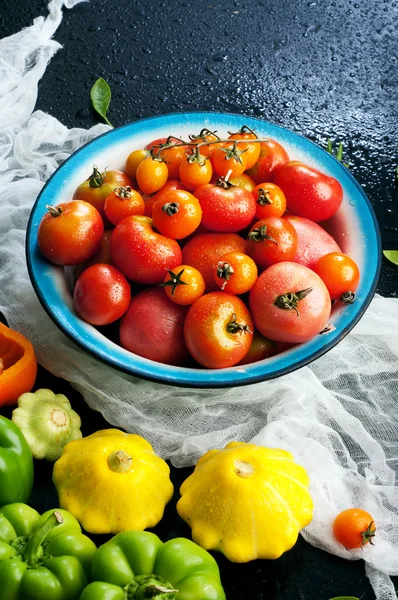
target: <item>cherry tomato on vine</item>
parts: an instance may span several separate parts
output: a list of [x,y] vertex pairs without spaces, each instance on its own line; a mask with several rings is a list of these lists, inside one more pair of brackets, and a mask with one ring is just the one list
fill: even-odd
[[105,202],[104,208],[106,216],[113,225],[117,225],[121,220],[127,216],[138,215],[143,215],[145,207],[143,198],[137,191],[132,189],[129,187],[118,187],[108,196]]
[[169,299],[180,305],[190,305],[205,293],[205,282],[200,272],[196,269],[188,265],[181,265],[168,271],[163,283],[164,290]]
[[268,140],[260,143],[260,155],[254,166],[248,170],[247,174],[254,179],[257,184],[267,181],[272,181],[275,174],[280,167],[289,161],[289,157],[283,146],[274,140],[268,138]]
[[202,209],[202,223],[209,231],[230,232],[236,232],[241,230],[248,226],[252,221],[255,214],[256,206],[254,198],[250,192],[245,189],[231,185],[221,177],[216,184],[209,184],[201,186],[195,190],[194,194],[199,201]]
[[298,241],[297,233],[293,226],[286,219],[274,217],[269,217],[260,220],[253,225],[248,235],[247,244],[248,254],[251,256],[258,266],[267,267],[275,263],[285,261],[293,261],[297,249]]
[[205,281],[206,287],[206,291],[217,290],[218,288],[213,277],[213,270],[214,266],[221,257],[228,252],[237,251],[244,253],[247,247],[246,240],[234,233],[202,233],[196,235],[187,242],[182,251],[184,264],[191,265],[200,271]]
[[369,543],[373,545],[372,539],[375,535],[376,527],[373,517],[366,511],[359,508],[350,508],[339,513],[335,519],[333,525],[333,530],[335,539],[348,549],[360,548]]
[[[167,165],[169,179],[175,179],[179,177],[179,167],[183,159],[185,159],[187,146],[181,144],[181,140],[170,135],[168,138],[159,138],[146,145],[146,149],[149,150],[159,145],[160,147],[154,150],[154,155],[162,158]],[[167,146],[173,144],[170,148],[162,148],[162,146]]]
[[359,269],[355,261],[345,254],[337,252],[332,252],[321,257],[312,268],[321,277],[329,291],[332,300],[340,300],[347,303],[351,303],[355,297],[354,293],[358,287],[360,276]]
[[269,266],[258,278],[250,291],[249,300],[250,310],[257,330],[266,337],[277,342],[300,343],[308,341],[324,329],[327,324],[331,310],[331,301],[327,288],[319,276],[308,268],[293,262],[282,262]]
[[193,191],[200,186],[209,183],[212,177],[213,170],[211,161],[205,156],[201,154],[197,155],[193,153],[188,156],[181,162],[179,170],[179,176],[182,183],[189,191]]
[[88,268],[81,274],[76,283],[73,296],[73,305],[78,315],[85,321],[94,325],[101,326],[109,324],[117,320],[122,317],[129,307],[131,296],[130,285],[120,271],[113,266],[104,264],[97,264]]
[[336,213],[342,203],[343,197],[343,190],[341,185],[335,178],[322,172],[299,161],[291,161],[282,166],[275,174],[273,181],[282,189],[286,197],[287,203],[287,209],[294,214],[311,220],[317,222],[328,219]]
[[286,199],[282,190],[274,184],[269,182],[264,182],[255,187],[252,192],[256,202],[256,218],[260,219],[268,217],[281,217],[284,213],[286,209]]
[[213,142],[208,145],[204,145],[200,146],[200,154],[207,157],[211,157],[214,152],[217,148],[218,144],[214,143],[219,139],[215,132],[212,132],[204,127],[198,135],[189,135],[190,142],[196,144],[200,144],[204,142]]
[[137,183],[142,192],[149,194],[156,192],[164,186],[168,178],[168,169],[166,163],[161,158],[149,156],[139,163],[136,173],[136,177]]
[[215,266],[213,272],[213,276],[216,283],[221,290],[233,294],[243,294],[247,292],[253,287],[258,275],[258,270],[256,264],[248,255],[238,252],[231,252],[222,256]]
[[250,348],[253,335],[253,323],[250,313],[241,299],[234,295],[219,291],[206,294],[195,301],[189,309],[184,324],[184,336],[189,352],[198,363],[207,368],[223,368],[233,366],[243,358]]
[[159,232],[168,237],[175,239],[183,239],[195,231],[198,227],[201,221],[202,211],[200,204],[196,197],[188,191],[175,189],[161,195],[153,206],[152,215],[154,226]]
[[216,149],[211,158],[214,171],[219,175],[224,177],[229,173],[229,177],[237,177],[243,174],[246,169],[245,151],[239,148],[237,142],[229,144],[225,143]]
[[106,198],[113,192],[116,187],[127,186],[133,187],[132,182],[128,176],[123,172],[115,170],[106,170],[101,173],[94,165],[93,171],[89,178],[77,187],[73,195],[73,199],[82,200],[91,204],[98,210],[106,225],[108,224],[104,209]]
[[79,200],[75,200],[68,202],[62,203],[54,207],[50,206],[42,219],[38,231],[38,244],[43,255],[51,262],[58,265],[75,265],[89,259],[100,247],[104,232],[104,224],[99,212],[92,204]]
[[244,125],[239,132],[233,133],[229,135],[229,139],[236,140],[247,140],[247,143],[238,144],[238,146],[241,150],[245,150],[244,157],[245,157],[246,169],[249,169],[255,165],[260,155],[260,142],[250,143],[249,139],[250,140],[254,140],[258,139],[255,133]]
[[125,171],[130,178],[135,179],[138,166],[144,159],[150,156],[150,154],[147,150],[143,149],[139,149],[134,151],[129,154],[126,160]]
[[256,186],[256,184],[252,178],[246,173],[243,173],[239,176],[235,177],[231,177],[229,178],[229,182],[238,187],[240,187],[252,192],[253,190]]
[[275,355],[278,351],[277,343],[264,337],[264,336],[255,330],[253,338],[252,343],[248,352],[241,361],[239,361],[238,365],[242,365],[260,361]]
[[115,227],[111,239],[111,251],[114,264],[127,278],[135,282],[150,285],[156,285],[162,283],[167,269],[171,269],[182,263],[182,257],[181,250],[176,240],[169,238],[158,233],[153,230],[153,221],[149,217],[136,215],[124,219]]

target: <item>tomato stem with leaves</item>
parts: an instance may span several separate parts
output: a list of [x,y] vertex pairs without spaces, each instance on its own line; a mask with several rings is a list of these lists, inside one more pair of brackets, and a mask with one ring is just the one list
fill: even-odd
[[299,301],[305,298],[312,290],[312,288],[308,288],[295,292],[288,292],[277,297],[274,303],[276,307],[286,310],[294,310],[299,318],[300,315],[297,306]]
[[351,304],[354,302],[355,298],[356,297],[354,292],[348,290],[341,295],[340,300],[342,302],[346,304]]
[[[256,135],[254,130],[249,127],[250,126],[244,125],[240,128],[240,130],[236,132],[232,132],[228,131],[228,134],[231,135],[242,135],[246,133],[250,133],[254,135]],[[251,140],[249,141],[253,141],[255,140]]]
[[226,328],[228,332],[234,334],[242,332],[245,332],[252,333],[251,329],[250,328],[247,324],[242,324],[237,322],[236,319],[236,315],[237,314],[233,313],[230,321],[227,325]]
[[115,191],[116,196],[123,200],[126,199],[131,199],[132,195],[131,193],[132,189],[130,186],[122,186],[115,188],[114,193]]
[[89,176],[88,180],[91,188],[97,188],[101,186],[103,182],[105,177],[102,175],[96,166],[93,166],[93,171],[91,175]]
[[372,530],[372,526],[374,525],[374,521],[371,521],[369,525],[365,531],[361,532],[362,539],[362,543],[361,547],[363,548],[363,547],[368,541],[371,545],[375,546],[372,540],[373,537],[375,537],[375,531],[377,531],[373,528]]
[[262,206],[264,206],[272,204],[272,199],[271,201],[270,192],[267,190],[262,189],[264,188],[259,188],[258,191],[258,196],[257,203],[261,205]]
[[160,284],[160,287],[164,287],[169,286],[172,288],[171,293],[173,297],[175,292],[175,291],[178,286],[181,285],[189,285],[188,282],[182,281],[181,277],[184,272],[184,268],[177,274],[176,274],[171,270],[166,269],[169,274],[170,278],[169,280]]
[[62,209],[58,206],[55,207],[51,205],[46,205],[46,208],[51,216],[55,218],[61,216],[62,212]]
[[262,225],[258,228],[256,228],[249,232],[248,236],[248,240],[251,240],[255,242],[260,242],[266,240],[268,240],[278,245],[278,242],[271,236],[270,236],[266,233],[267,231],[267,227],[266,225]]

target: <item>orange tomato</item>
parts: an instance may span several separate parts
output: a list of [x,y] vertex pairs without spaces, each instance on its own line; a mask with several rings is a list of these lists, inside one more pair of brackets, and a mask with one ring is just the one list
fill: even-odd
[[258,270],[254,261],[246,254],[239,252],[231,252],[222,256],[215,266],[213,272],[213,276],[216,283],[221,290],[233,294],[243,294],[249,291],[256,281],[258,274]]
[[30,341],[18,332],[0,323],[0,406],[4,405],[15,404],[20,395],[26,392],[30,392],[35,382],[37,370],[37,362],[34,351],[33,346]]
[[212,168],[212,164],[208,158],[201,154],[197,157],[193,158],[194,155],[187,156],[180,164],[179,173],[180,180],[189,191],[193,191],[200,186],[209,183],[212,177],[213,170]]
[[284,213],[286,209],[286,198],[282,190],[274,184],[269,182],[265,182],[258,185],[253,189],[252,193],[256,202],[256,218],[260,219],[268,217],[281,217]]
[[273,356],[278,353],[278,347],[277,343],[265,337],[256,330],[253,337],[252,343],[248,352],[241,361],[239,361],[238,365],[242,365],[260,361]]
[[248,191],[252,192],[255,187],[256,187],[256,183],[254,181],[247,173],[244,173],[239,176],[235,177],[231,177],[229,178],[229,182],[238,187],[242,187]]
[[248,170],[248,175],[253,178],[256,183],[258,184],[265,181],[272,181],[275,173],[280,167],[289,161],[289,157],[283,146],[274,140],[268,138],[268,140],[260,143],[260,155],[255,165]]
[[312,268],[321,278],[324,282],[330,294],[332,300],[340,300],[346,303],[351,303],[355,297],[354,293],[359,284],[360,276],[359,269],[355,261],[345,254],[337,252],[332,252],[321,257]]
[[200,272],[196,269],[188,265],[181,265],[168,271],[163,283],[164,290],[169,299],[180,305],[190,305],[203,295],[205,290],[205,282]]
[[243,174],[246,169],[245,153],[235,144],[230,144],[223,144],[222,147],[217,148],[212,156],[212,162],[214,170],[218,175],[225,177],[230,171],[230,177],[237,177]]
[[175,239],[183,239],[195,231],[201,222],[202,210],[198,199],[188,191],[175,189],[177,190],[171,190],[161,196],[153,205],[152,216],[155,228],[161,233],[166,236]]
[[[246,169],[250,169],[257,161],[260,155],[260,142],[253,143],[246,143],[238,144],[238,148],[244,150],[244,154],[246,165]],[[253,140],[258,139],[256,135],[253,131],[249,130],[244,126],[239,132],[235,133],[229,135],[229,139],[236,140]]]
[[185,186],[178,180],[173,180],[169,179],[163,187],[159,191],[152,194],[143,194],[143,197],[145,206],[145,210],[144,215],[152,218],[153,207],[156,201],[165,194],[169,191],[177,189],[181,189],[186,190]]
[[373,546],[372,539],[375,534],[376,529],[373,517],[367,512],[359,508],[349,508],[339,513],[335,519],[333,525],[333,530],[335,539],[348,549],[360,548],[369,543]]
[[200,146],[200,154],[207,157],[211,157],[214,152],[217,148],[218,144],[216,143],[219,138],[215,133],[205,128],[196,136],[194,135],[189,136],[190,138],[190,142],[196,144],[200,144],[204,142],[213,142],[208,145],[204,145]]
[[106,216],[113,225],[117,225],[121,220],[127,216],[136,215],[143,215],[145,207],[143,198],[137,191],[132,189],[129,187],[118,187],[106,199],[104,208]]
[[73,199],[82,200],[94,206],[99,212],[106,226],[108,225],[104,209],[106,199],[109,195],[116,187],[125,186],[133,187],[132,182],[126,174],[120,171],[114,170],[106,170],[101,173],[94,165],[93,171],[89,178],[77,187],[73,195]]
[[139,163],[136,172],[136,179],[139,187],[144,193],[149,194],[156,192],[164,186],[168,178],[168,169],[166,163],[160,158],[149,156]]
[[150,153],[144,149],[139,149],[134,151],[129,154],[126,160],[125,171],[126,174],[133,179],[136,177],[136,173],[138,166],[145,158],[149,157]]

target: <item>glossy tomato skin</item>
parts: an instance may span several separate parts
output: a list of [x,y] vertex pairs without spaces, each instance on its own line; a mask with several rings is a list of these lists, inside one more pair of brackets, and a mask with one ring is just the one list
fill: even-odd
[[333,525],[333,529],[334,535],[338,542],[348,549],[354,549],[363,547],[367,543],[371,542],[375,534],[376,528],[373,517],[365,510],[358,508],[349,508],[339,513],[335,519]]
[[118,187],[124,187],[128,186],[133,187],[131,179],[123,172],[115,170],[107,170],[101,173],[97,172],[97,176],[94,172],[88,179],[78,186],[73,195],[73,198],[85,201],[93,205],[98,210],[106,225],[108,224],[104,209],[106,198]]
[[212,177],[213,171],[212,164],[209,159],[202,155],[202,160],[199,162],[190,162],[189,157],[187,157],[180,163],[179,172],[179,176],[182,183],[188,191],[193,191],[200,186],[209,183]]
[[[250,310],[257,330],[267,338],[278,342],[301,343],[308,341],[318,334],[327,325],[331,310],[331,301],[329,293],[325,285],[319,276],[307,267],[291,262],[283,262],[272,265],[259,276],[250,292],[249,299]],[[275,303],[279,297],[288,293],[295,293],[312,287],[312,291],[297,303],[297,310],[278,307]]]
[[249,169],[255,165],[260,155],[261,148],[259,142],[250,143],[249,139],[250,140],[254,140],[258,137],[252,132],[247,132],[241,133],[237,132],[229,135],[229,139],[236,140],[244,140],[248,143],[239,143],[237,148],[244,150],[245,163],[246,169]]
[[148,216],[152,218],[152,213],[153,207],[156,201],[169,191],[179,189],[186,190],[185,186],[178,180],[173,180],[169,179],[166,183],[159,191],[151,194],[144,194],[143,197],[145,206],[144,211],[145,216]]
[[129,154],[126,160],[125,171],[126,175],[132,179],[136,178],[136,173],[138,166],[143,160],[149,156],[149,152],[144,149],[137,149]]
[[[235,177],[230,177],[229,179],[230,183],[238,187],[240,187],[252,192],[256,186],[256,184],[252,178],[246,173],[244,173],[239,176]],[[214,183],[216,182],[215,180]]]
[[84,320],[89,323],[98,326],[108,325],[122,317],[129,307],[131,296],[130,286],[126,279],[115,267],[105,264],[96,264],[85,270],[78,279],[75,286],[73,298],[73,305],[78,315]]
[[255,187],[252,192],[254,198],[256,202],[256,218],[260,219],[273,216],[274,217],[280,217],[285,214],[286,206],[286,199],[282,190],[274,184],[269,182],[263,182]]
[[287,209],[294,214],[311,220],[317,222],[323,221],[333,216],[339,208],[343,199],[343,190],[341,185],[335,178],[322,172],[299,161],[291,161],[281,167],[274,176],[274,183],[282,189],[286,197],[287,205]]
[[253,287],[258,275],[258,271],[257,266],[253,260],[247,255],[239,252],[231,252],[222,256],[214,268],[213,275],[215,281],[217,285],[221,290],[231,294],[235,294],[239,295],[247,292]]
[[74,269],[74,276],[75,282],[83,272],[85,270],[89,267],[96,264],[112,264],[111,250],[110,245],[110,241],[113,229],[105,230],[99,247],[97,251],[86,261],[82,263],[77,264]]
[[182,365],[188,357],[188,351],[185,343],[183,330],[184,322],[187,311],[187,307],[176,304],[167,297],[162,287],[145,289],[132,298],[130,305],[120,325],[120,343],[122,347],[142,357],[162,363],[174,365]]
[[136,178],[138,186],[143,193],[147,194],[151,194],[160,190],[165,184],[168,178],[168,169],[166,163],[160,159],[149,156],[139,163],[136,172]]
[[182,252],[183,256],[183,262],[196,268],[202,275],[205,281],[207,292],[219,289],[216,284],[213,277],[213,269],[219,259],[228,252],[237,251],[245,253],[247,245],[245,239],[234,233],[202,233],[194,236],[184,247]]
[[230,171],[230,177],[238,177],[243,174],[246,169],[245,153],[237,146],[237,158],[233,156],[229,157],[227,152],[225,150],[233,150],[233,144],[224,143],[214,151],[211,158],[214,171],[220,176],[226,176]]
[[[251,345],[253,334],[253,322],[250,314],[244,303],[236,296],[219,291],[206,294],[194,302],[187,313],[184,326],[184,335],[189,352],[198,363],[207,368],[213,369],[230,367],[239,362],[247,353]],[[228,329],[233,321],[241,325],[242,329],[232,333]]]
[[319,225],[311,220],[290,214],[283,217],[294,226],[298,236],[298,246],[293,261],[308,267],[311,269],[322,256],[331,252],[342,252],[334,238]]
[[111,251],[114,264],[128,279],[141,284],[154,285],[162,283],[165,275],[166,269],[170,269],[183,263],[181,250],[177,242],[158,233],[153,230],[153,221],[149,217],[141,216],[133,216],[124,218],[114,229],[111,239]]
[[188,191],[178,190],[170,190],[162,195],[157,200],[153,206],[152,213],[153,222],[156,229],[165,236],[175,239],[182,239],[193,233],[201,223],[202,211],[200,204],[196,197]]
[[248,169],[247,174],[258,184],[267,181],[273,181],[274,176],[280,167],[289,161],[289,156],[288,154],[281,144],[272,139],[267,139],[269,140],[260,143],[260,154],[258,159],[254,166],[250,169]]
[[256,204],[253,195],[245,189],[233,186],[225,188],[221,185],[208,184],[199,187],[195,190],[194,194],[199,201],[202,209],[202,223],[209,231],[226,232],[237,232],[245,228],[252,222],[256,209]]
[[143,215],[145,209],[144,200],[139,192],[130,188],[116,188],[107,198],[105,202],[104,208],[106,216],[113,225],[117,225],[121,220],[127,216],[136,215]]
[[196,269],[188,265],[180,265],[170,270],[169,270],[162,285],[165,292],[169,299],[178,304],[186,306],[193,304],[193,302],[203,295],[205,291],[205,282],[200,272]]
[[248,239],[247,243],[248,253],[258,266],[263,267],[267,267],[277,262],[292,261],[296,253],[298,242],[297,234],[293,226],[284,218],[272,217],[268,217],[256,222],[252,227],[248,235]]
[[248,364],[269,358],[274,355],[278,353],[277,343],[270,340],[261,335],[258,331],[255,331],[253,338],[252,343],[248,352],[244,357],[238,364],[241,365]]
[[70,202],[62,203],[48,211],[44,216],[40,224],[38,232],[38,244],[43,255],[52,263],[63,266],[81,263],[89,259],[100,247],[104,231],[103,221],[98,211],[92,204],[79,200],[75,200]]
[[333,252],[323,256],[314,264],[313,269],[321,278],[324,282],[330,294],[332,300],[344,300],[344,295],[350,292],[355,292],[359,284],[360,276],[359,268],[353,259],[347,255],[339,252]]

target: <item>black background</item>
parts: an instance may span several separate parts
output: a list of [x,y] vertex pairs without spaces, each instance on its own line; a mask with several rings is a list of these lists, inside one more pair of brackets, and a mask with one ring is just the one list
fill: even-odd
[[[89,91],[95,80],[102,75],[110,84],[113,96],[108,118],[116,126],[144,117],[172,112],[210,110],[239,113],[263,118],[297,132],[325,147],[328,139],[345,144],[345,161],[370,198],[380,223],[384,249],[398,249],[398,189],[395,183],[395,171],[398,160],[398,119],[397,96],[398,70],[398,0],[245,0],[157,0],[92,0],[64,12],[64,19],[54,38],[64,46],[52,60],[39,86],[39,95],[36,108],[50,113],[68,127],[90,127],[97,119],[90,108]],[[257,561],[236,567],[217,555],[228,600],[325,600],[340,595],[354,595],[366,600],[374,598],[361,561],[347,562],[311,547],[300,538],[296,546],[277,561]],[[16,1],[0,0],[0,38],[30,25],[34,17],[47,14],[45,0]],[[67,394],[83,419],[85,434],[107,426],[100,416],[89,412],[81,397],[66,384],[40,369],[36,387],[47,387]],[[39,510],[50,508],[58,502],[51,481],[51,465],[40,463],[36,469],[36,483],[32,503]],[[177,495],[166,509],[166,516],[155,530],[163,538],[190,534],[174,510]],[[398,268],[384,260],[378,292],[387,296],[398,296]],[[176,491],[190,469],[171,470]]]

